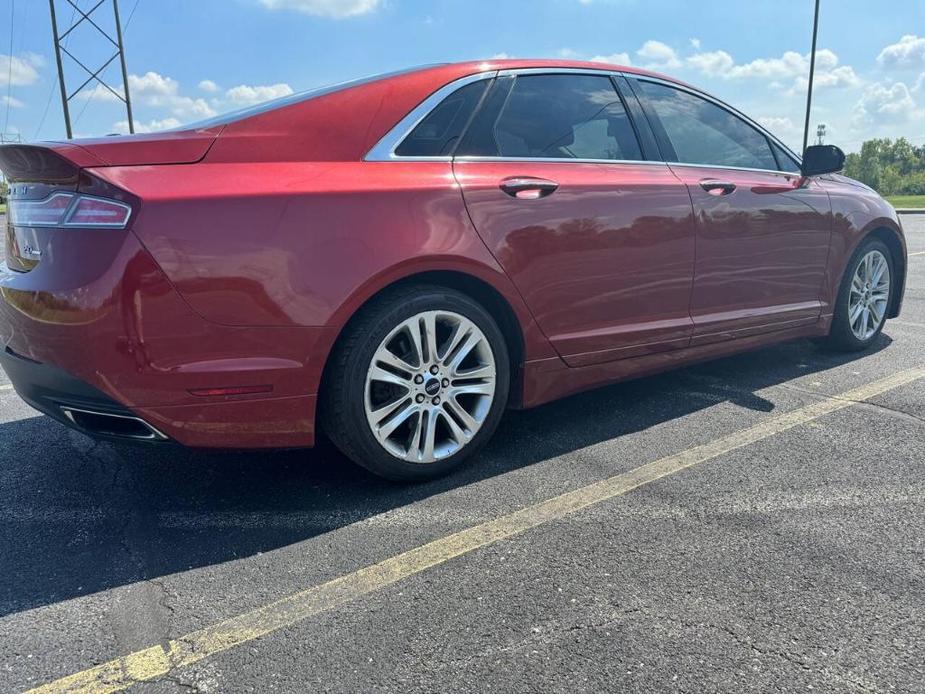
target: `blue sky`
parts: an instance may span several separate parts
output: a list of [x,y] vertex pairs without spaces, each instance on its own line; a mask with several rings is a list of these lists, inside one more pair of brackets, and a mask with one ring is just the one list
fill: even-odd
[[[708,3],[689,0],[468,0],[120,0],[136,123],[140,131],[173,126],[290,92],[414,65],[498,56],[600,58],[654,68],[702,87],[747,112],[796,148],[801,139],[812,12],[812,0],[747,0]],[[823,0],[813,124],[826,122],[830,141],[853,151],[867,137],[904,135],[918,144],[925,142],[925,2],[910,0],[874,3],[869,0]],[[0,130],[20,133],[24,140],[64,138],[64,129],[56,78],[48,5],[41,0],[0,0]],[[101,86],[77,96],[71,107],[77,136],[99,135],[124,130],[125,114]],[[105,61],[105,45],[85,22],[69,39],[68,49],[89,63]],[[72,11],[64,0],[58,0],[59,25],[68,26]],[[107,3],[94,16],[104,27],[113,25]],[[122,84],[116,62],[105,73],[110,84]],[[78,84],[79,70],[65,57],[72,88]],[[97,0],[79,0],[80,7],[90,8]]]

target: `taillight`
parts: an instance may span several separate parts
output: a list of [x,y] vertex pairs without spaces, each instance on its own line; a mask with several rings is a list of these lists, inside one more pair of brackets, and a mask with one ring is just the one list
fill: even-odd
[[25,200],[10,198],[8,208],[10,223],[17,227],[49,227],[125,229],[131,215],[131,207],[119,201],[93,196],[62,192],[57,192],[42,200]]
[[59,226],[72,202],[75,195],[69,193],[56,193],[40,201],[18,200],[10,197],[8,208],[8,212],[12,226],[37,227]]

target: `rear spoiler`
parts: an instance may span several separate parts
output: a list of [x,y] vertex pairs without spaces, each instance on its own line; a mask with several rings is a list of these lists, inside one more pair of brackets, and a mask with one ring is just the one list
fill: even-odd
[[0,145],[0,169],[11,182],[20,181],[35,181],[58,185],[76,184],[80,169],[86,167],[99,166],[100,162],[87,151],[67,144],[50,143],[46,145],[34,145],[14,144]]

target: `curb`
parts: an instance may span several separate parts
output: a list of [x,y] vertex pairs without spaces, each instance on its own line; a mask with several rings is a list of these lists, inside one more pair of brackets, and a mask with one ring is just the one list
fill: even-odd
[[925,208],[908,208],[906,209],[896,209],[897,214],[906,215],[920,215],[925,214]]

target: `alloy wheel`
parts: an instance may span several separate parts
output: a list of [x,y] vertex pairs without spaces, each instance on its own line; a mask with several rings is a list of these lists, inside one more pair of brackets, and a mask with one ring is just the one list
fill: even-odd
[[890,269],[886,258],[880,250],[872,250],[862,257],[854,273],[848,295],[848,321],[853,334],[858,340],[867,341],[880,328],[884,320],[889,300],[890,288]]
[[494,399],[497,375],[494,355],[487,338],[474,322],[457,313],[437,310],[421,312],[404,321],[384,338],[375,352],[367,372],[365,388],[365,411],[368,423],[376,439],[393,456],[412,463],[432,463],[457,453],[471,441],[489,414]]

